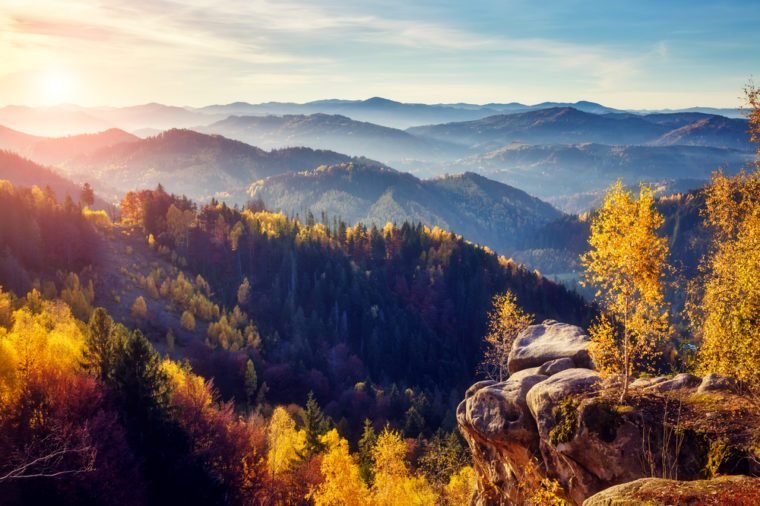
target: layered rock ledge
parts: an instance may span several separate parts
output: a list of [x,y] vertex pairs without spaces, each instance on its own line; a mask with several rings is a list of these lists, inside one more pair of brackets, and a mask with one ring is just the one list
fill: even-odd
[[738,393],[730,379],[710,374],[703,379],[689,374],[636,380],[631,385],[629,397],[623,405],[618,402],[619,378],[602,378],[594,369],[588,352],[589,338],[580,327],[549,321],[528,328],[516,338],[507,366],[511,375],[505,382],[482,381],[469,388],[457,410],[458,424],[471,449],[478,480],[475,505],[525,504],[544,490],[577,505],[608,487],[654,477],[681,480],[696,480],[715,473],[752,475],[760,473],[760,413],[752,400]]

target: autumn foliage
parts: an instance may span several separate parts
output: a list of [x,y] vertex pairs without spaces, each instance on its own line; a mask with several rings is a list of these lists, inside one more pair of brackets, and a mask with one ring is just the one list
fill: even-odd
[[[0,292],[0,451],[9,457],[0,464],[0,497],[15,502],[48,502],[61,494],[78,501],[105,504],[144,504],[179,498],[185,503],[270,504],[390,504],[402,499],[405,504],[430,504],[467,493],[469,471],[459,469],[446,489],[434,489],[422,471],[413,471],[408,460],[408,444],[397,431],[384,430],[371,446],[373,481],[363,479],[357,454],[351,454],[348,441],[332,428],[311,396],[306,412],[297,406],[267,408],[267,417],[259,410],[242,409],[221,400],[212,382],[195,374],[188,364],[160,357],[145,337],[114,322],[102,308],[95,309],[88,324],[76,319],[66,302],[43,300],[37,292],[31,292],[23,299],[15,300],[6,292]],[[310,451],[306,451],[307,441],[318,441]]]
[[657,235],[664,219],[654,206],[654,195],[651,188],[642,185],[637,199],[623,187],[619,180],[607,193],[602,207],[592,221],[589,242],[591,249],[581,258],[585,269],[585,282],[597,288],[596,294],[603,307],[603,313],[589,330],[593,341],[591,349],[592,357],[602,371],[609,373],[621,373],[623,377],[622,398],[626,395],[629,376],[635,371],[645,370],[650,367],[669,328],[668,314],[664,294],[664,281],[667,265],[668,248],[666,239]]

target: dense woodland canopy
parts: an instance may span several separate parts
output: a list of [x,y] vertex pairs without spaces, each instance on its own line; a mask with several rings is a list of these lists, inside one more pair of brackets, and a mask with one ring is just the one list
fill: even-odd
[[[189,200],[158,189],[127,194],[122,205],[122,224],[114,228],[106,215],[69,200],[61,204],[45,190],[16,188],[5,182],[0,190],[0,206],[15,220],[2,220],[4,290],[0,296],[0,393],[4,408],[0,413],[0,452],[11,457],[0,467],[0,491],[12,502],[39,502],[65,495],[72,503],[125,504],[171,501],[238,504],[311,501],[321,504],[343,503],[357,491],[381,505],[407,495],[456,504],[470,493],[474,476],[453,422],[453,409],[474,377],[491,297],[509,288],[537,315],[584,323],[591,313],[581,297],[451,233],[414,224],[368,228],[308,216],[304,221],[269,212],[254,204],[240,211],[215,202],[200,208]],[[156,258],[174,265],[168,275],[155,270],[140,280],[143,294],[130,303],[131,314],[121,314],[104,279],[107,244],[120,242],[123,233],[141,238]],[[156,299],[177,314],[177,328],[152,313]],[[112,307],[128,327],[114,322],[98,304]],[[355,477],[353,490],[344,488],[343,470]]]
[[[590,314],[581,297],[448,232],[407,223],[382,228],[351,227],[323,216],[319,222],[309,215],[304,222],[258,209],[255,205],[241,211],[214,202],[195,211],[191,202],[159,190],[127,194],[122,206],[125,221],[139,225],[146,236],[153,236],[157,250],[171,251],[190,272],[199,274],[208,282],[218,304],[230,311],[237,306],[256,323],[262,344],[250,352],[267,385],[273,402],[303,401],[312,389],[335,420],[346,419],[352,433],[359,431],[362,418],[404,420],[412,435],[445,422],[451,428],[451,413],[463,389],[472,381],[491,298],[509,287],[539,317],[584,323]],[[417,392],[414,403],[425,421],[418,424],[402,413],[411,408],[401,394],[409,386]],[[369,381],[365,389],[357,389],[355,383]]]
[[37,187],[27,188],[15,187],[6,181],[0,181],[0,268],[0,285],[21,295],[31,289],[35,279],[56,282],[56,272],[79,272],[97,262],[102,239],[92,224],[91,213],[83,213],[79,205],[68,198],[58,204],[55,193],[48,187],[41,189]]

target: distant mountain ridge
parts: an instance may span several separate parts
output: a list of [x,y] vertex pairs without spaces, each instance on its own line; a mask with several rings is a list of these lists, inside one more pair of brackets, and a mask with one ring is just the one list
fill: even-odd
[[[7,180],[16,187],[31,187],[36,186],[43,190],[48,187],[53,191],[58,201],[63,202],[67,196],[75,202],[79,201],[81,187],[50,169],[9,151],[0,150],[0,180]],[[98,200],[99,205],[104,204]]]
[[467,150],[456,144],[419,137],[404,131],[367,122],[357,121],[345,116],[317,113],[308,115],[260,116],[232,116],[197,130],[202,132],[222,135],[268,149],[295,146],[308,146],[314,148],[332,150],[356,156],[366,156],[388,163],[401,159],[414,159],[437,160],[455,158],[466,154]]
[[618,145],[666,145],[681,144],[752,150],[746,135],[747,120],[724,118],[716,115],[686,114],[641,116],[629,114],[593,114],[570,107],[555,107],[526,112],[496,115],[477,120],[415,127],[406,130],[411,133],[436,140],[458,143],[481,149],[494,148],[515,142],[526,144],[558,144],[591,143]]
[[0,149],[9,150],[32,159],[36,162],[44,164],[60,164],[70,160],[90,154],[100,149],[119,144],[139,140],[139,138],[127,132],[117,129],[110,129],[95,133],[83,134],[61,137],[44,137],[32,135],[14,130],[0,125]]
[[742,117],[741,110],[697,107],[683,110],[647,111],[621,110],[584,100],[573,102],[545,102],[529,105],[516,102],[477,104],[466,103],[440,104],[404,103],[377,96],[364,100],[327,99],[303,103],[283,102],[248,103],[243,101],[198,107],[182,107],[153,103],[122,107],[85,107],[74,105],[63,105],[48,107],[0,106],[0,124],[19,130],[45,136],[59,136],[93,132],[116,128],[134,132],[142,130],[164,130],[172,128],[189,128],[208,125],[231,116],[306,115],[318,113],[347,116],[357,121],[371,122],[383,126],[401,129],[417,126],[475,120],[495,115],[527,112],[560,107],[571,107],[584,112],[596,114],[632,114],[698,112],[737,118]]
[[87,156],[72,160],[63,166],[67,172],[82,177],[86,175],[112,196],[137,188],[149,188],[161,183],[170,191],[183,194],[199,200],[209,199],[216,196],[232,202],[243,203],[246,197],[245,190],[252,181],[279,173],[311,169],[326,164],[343,163],[354,160],[349,156],[334,152],[300,147],[268,151],[217,135],[208,135],[190,130],[172,129],[153,137],[120,144],[101,149]]
[[583,205],[583,199],[569,197],[593,194],[607,187],[620,177],[625,184],[636,184],[640,181],[691,180],[691,188],[696,180],[706,182],[711,173],[721,167],[729,173],[735,173],[754,157],[751,153],[736,150],[697,146],[614,146],[599,144],[586,143],[545,145],[511,144],[489,152],[460,160],[449,165],[450,170],[461,171],[475,171],[485,176],[523,189],[532,194],[551,202],[573,202],[568,206],[560,205],[561,209],[570,212],[579,212],[592,206],[597,198],[591,198]]
[[561,213],[548,204],[517,189],[472,173],[421,180],[410,174],[375,165],[351,163],[322,167],[312,171],[279,175],[255,182],[249,188],[250,197],[261,199],[268,208],[292,214],[310,211],[316,215],[323,212],[330,216],[338,216],[350,223],[372,223],[381,226],[388,222],[414,221],[447,229],[462,235],[469,240],[489,246],[502,252],[512,250],[530,229],[561,217]]

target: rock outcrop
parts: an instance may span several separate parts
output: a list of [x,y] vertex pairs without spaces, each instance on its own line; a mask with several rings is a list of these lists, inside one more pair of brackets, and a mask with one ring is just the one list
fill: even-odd
[[758,446],[760,414],[750,400],[736,393],[730,379],[711,375],[703,379],[686,373],[672,377],[640,379],[633,382],[625,405],[618,404],[620,378],[602,378],[593,368],[588,349],[589,339],[580,327],[549,321],[530,327],[518,336],[509,357],[508,368],[511,375],[505,382],[483,381],[471,386],[457,410],[458,424],[472,451],[478,482],[475,503],[479,505],[502,504],[525,504],[540,494],[551,494],[579,505],[589,497],[613,486],[655,476],[691,480],[702,478],[709,459],[713,464],[712,470],[735,474],[751,474],[759,455],[750,455]]
[[508,369],[510,374],[525,369],[536,367],[540,367],[549,362],[562,359],[570,359],[575,367],[591,368],[592,366],[588,350],[588,335],[579,327],[558,322],[551,320],[547,320],[543,324],[530,326],[516,338],[508,358]]
[[729,506],[756,506],[760,500],[760,479],[746,476],[724,476],[709,480],[681,481],[656,478],[643,478],[625,484],[614,486],[592,496],[585,501],[582,506],[627,506],[660,505]]

